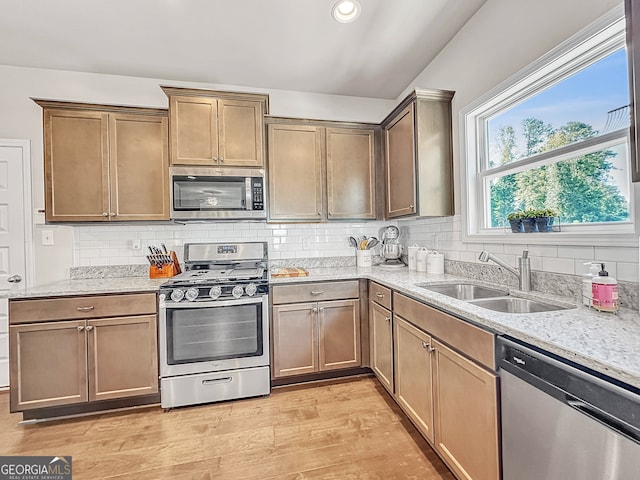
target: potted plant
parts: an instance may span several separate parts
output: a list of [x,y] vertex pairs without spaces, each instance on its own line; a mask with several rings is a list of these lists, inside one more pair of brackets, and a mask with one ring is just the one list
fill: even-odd
[[536,225],[539,232],[548,232],[552,230],[552,226],[554,221],[554,217],[557,217],[557,212],[551,209],[541,209],[533,211],[534,216]]
[[521,212],[524,232],[527,233],[537,232],[536,215],[536,210],[532,209],[528,209]]
[[523,227],[522,216],[522,212],[513,212],[507,215],[507,219],[510,223],[511,231],[514,233],[521,233],[524,231]]

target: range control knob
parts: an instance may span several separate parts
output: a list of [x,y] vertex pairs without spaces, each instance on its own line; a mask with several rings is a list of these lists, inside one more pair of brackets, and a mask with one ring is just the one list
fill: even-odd
[[256,294],[257,290],[257,286],[253,283],[250,283],[246,286],[245,291],[248,296],[253,296]]
[[187,290],[185,295],[187,300],[192,302],[196,300],[198,296],[199,292],[197,288],[193,287],[192,287]]
[[184,293],[186,293],[181,289],[174,289],[171,293],[170,297],[172,301],[176,302],[180,302],[184,297]]
[[238,285],[237,285],[233,287],[232,294],[234,298],[240,298],[243,294],[244,291],[242,286]]
[[218,298],[221,295],[222,291],[220,286],[213,286],[209,291],[209,297],[214,300]]

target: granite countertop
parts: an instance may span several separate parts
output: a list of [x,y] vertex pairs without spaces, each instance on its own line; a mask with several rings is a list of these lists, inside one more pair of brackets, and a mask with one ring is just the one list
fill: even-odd
[[[429,275],[402,268],[396,271],[375,266],[371,268],[342,267],[320,268],[308,268],[309,277],[270,278],[271,285],[294,283],[367,278],[499,334],[506,334],[561,356],[636,387],[640,389],[640,314],[636,311],[622,309],[617,314],[601,313],[581,305],[574,309],[526,314],[511,314],[492,311],[422,288],[420,284],[465,282],[493,286],[497,285],[452,275]],[[66,280],[29,288],[23,292],[9,292],[9,298],[29,298],[116,293],[155,292],[168,279],[152,279],[139,277],[125,277]],[[526,293],[500,285],[514,295],[571,306],[576,304],[566,298],[533,292]]]
[[[500,334],[506,334],[551,352],[636,387],[640,389],[640,313],[623,308],[616,314],[599,312],[581,305],[574,309],[524,314],[511,314],[492,311],[416,286],[422,284],[451,283],[459,282],[484,284],[481,282],[453,275],[429,275],[405,269],[391,270],[378,267],[368,268],[342,267],[309,269],[309,277],[276,278],[271,280],[271,284],[280,284],[315,281],[366,278],[372,280]],[[500,285],[514,295],[574,307],[575,303],[564,298],[533,292],[526,293]],[[488,286],[496,286],[495,284],[483,283]]]
[[28,287],[25,291],[10,292],[8,296],[15,299],[20,298],[31,298],[98,294],[121,293],[150,292],[157,292],[160,285],[166,282],[167,278],[152,279],[145,277],[116,277],[112,278],[72,279],[59,281],[32,287]]

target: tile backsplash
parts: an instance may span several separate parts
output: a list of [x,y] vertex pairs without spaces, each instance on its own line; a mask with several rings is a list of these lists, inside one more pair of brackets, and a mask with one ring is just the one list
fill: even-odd
[[[74,266],[131,265],[146,264],[147,245],[159,245],[163,243],[170,249],[176,250],[181,260],[182,244],[190,242],[263,241],[268,242],[270,260],[316,257],[332,257],[355,256],[354,248],[348,245],[348,235],[379,236],[380,228],[396,222],[362,222],[311,224],[269,224],[261,222],[221,222],[217,223],[199,223],[156,225],[138,225],[74,226]],[[132,247],[137,240],[142,248],[136,250]]]
[[568,275],[580,275],[588,271],[583,263],[596,260],[605,262],[610,275],[621,281],[638,283],[639,276],[638,247],[600,247],[549,245],[520,245],[496,243],[487,244],[462,242],[462,224],[460,215],[440,218],[402,220],[398,222],[405,245],[415,243],[444,253],[446,259],[479,264],[478,255],[483,250],[487,250],[496,255],[509,264],[515,266],[524,249],[528,250],[531,258],[531,270]]

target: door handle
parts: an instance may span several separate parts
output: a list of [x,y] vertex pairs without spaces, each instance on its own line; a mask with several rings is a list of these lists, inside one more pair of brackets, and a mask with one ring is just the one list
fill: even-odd
[[96,307],[92,306],[79,306],[81,307],[77,307],[77,311],[83,312],[87,312],[91,311]]
[[20,283],[22,280],[22,276],[17,274],[13,275],[11,275],[11,276],[7,278],[7,282],[12,283]]
[[324,291],[311,291],[310,294],[313,295],[320,295],[324,294]]
[[93,330],[94,327],[90,325],[86,327],[86,330],[89,331]]
[[80,332],[83,331],[85,327],[83,326],[77,326],[77,330]]
[[380,298],[384,298],[384,294],[382,294],[378,292],[376,292],[376,297]]

